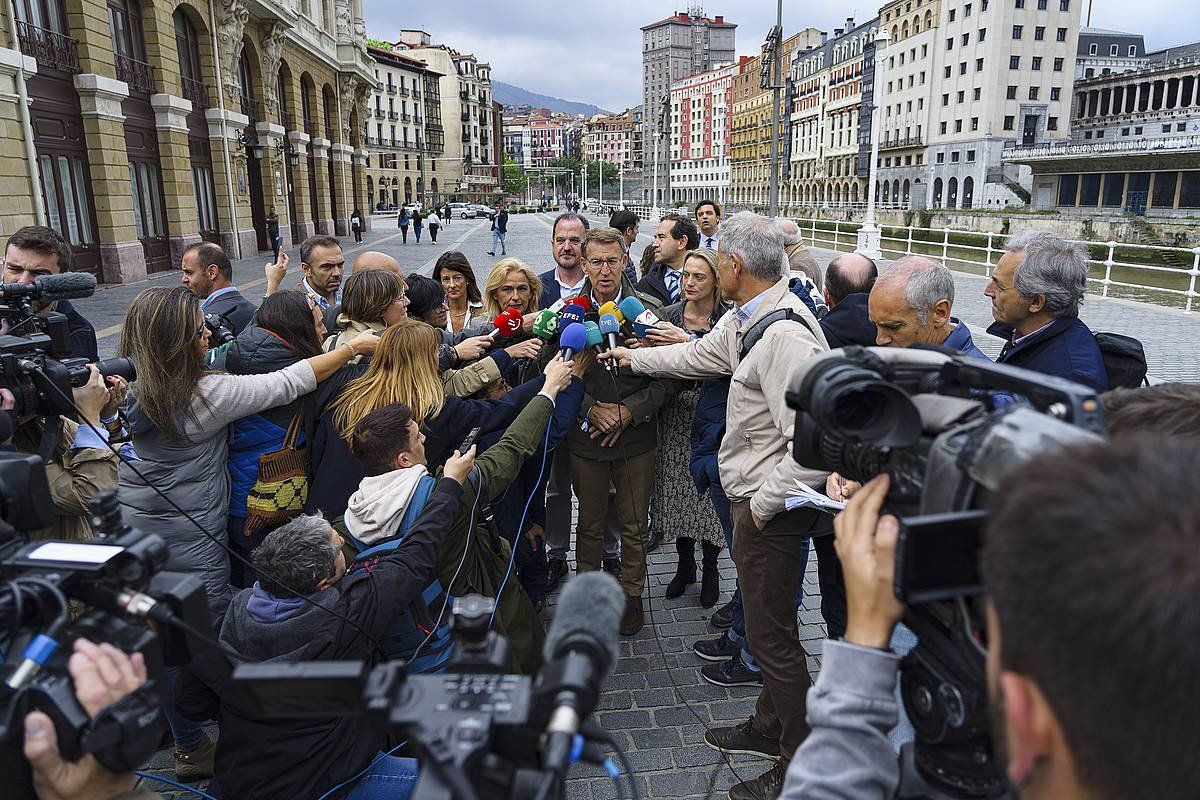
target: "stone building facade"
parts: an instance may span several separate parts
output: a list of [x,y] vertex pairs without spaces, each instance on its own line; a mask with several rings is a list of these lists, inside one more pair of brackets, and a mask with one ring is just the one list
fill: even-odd
[[72,246],[76,268],[95,273],[102,282],[127,282],[177,267],[182,249],[200,239],[221,243],[235,258],[270,249],[265,218],[274,207],[285,245],[317,232],[345,232],[350,209],[365,202],[354,179],[367,157],[359,134],[372,79],[366,56],[361,0],[216,0],[212,4],[161,0],[18,0],[2,24],[15,26],[19,51],[0,50],[0,114],[18,122],[6,127],[0,150],[21,156],[7,176],[2,221],[8,231],[36,219],[60,230]]
[[[430,117],[426,100],[426,84],[437,85],[442,76],[420,61],[412,58],[387,43],[370,41],[367,50],[375,63],[373,70],[376,81],[368,107],[364,136],[369,154],[365,191],[372,209],[386,209],[416,202],[427,203],[437,202],[444,187],[436,174],[432,174],[433,166],[444,151],[444,136],[430,136],[426,126]],[[435,121],[428,124],[440,128],[440,99]]]

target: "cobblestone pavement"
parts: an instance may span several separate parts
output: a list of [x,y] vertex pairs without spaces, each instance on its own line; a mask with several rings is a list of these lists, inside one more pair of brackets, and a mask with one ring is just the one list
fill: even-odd
[[[705,683],[699,675],[703,662],[690,651],[694,640],[718,635],[707,623],[711,610],[699,608],[698,583],[676,600],[666,600],[662,593],[674,570],[676,555],[669,544],[649,556],[647,626],[636,636],[621,640],[621,658],[608,680],[597,715],[598,722],[618,737],[629,754],[643,798],[721,798],[732,783],[757,776],[769,763],[745,756],[731,758],[732,770],[720,754],[703,744],[705,727],[736,724],[751,715],[756,692],[745,688],[726,689]],[[1153,376],[1160,378],[1200,381],[1200,316],[1116,299],[1088,298],[1083,317],[1093,328],[1136,335],[1145,342]],[[407,270],[429,275],[438,255],[449,249],[462,249],[474,266],[481,285],[495,259],[485,254],[492,242],[486,220],[455,220],[439,235],[439,243],[403,244],[390,226],[369,232],[361,246],[344,239],[348,261],[364,249],[380,249],[395,256]],[[76,305],[100,330],[102,357],[114,354],[120,318],[131,299],[145,287],[177,282],[178,273],[163,273],[137,285],[109,287]],[[550,215],[512,215],[506,249],[541,272],[549,266]],[[994,357],[1001,343],[982,332],[991,319],[982,277],[955,273],[958,292],[954,312],[971,326],[979,346]],[[797,618],[810,672],[815,678],[820,666],[824,626],[820,615],[815,556],[810,556],[804,603]],[[596,768],[576,767],[568,787],[569,798],[600,800],[616,797],[612,782]],[[235,263],[235,277],[244,294],[256,302],[262,297],[264,256]],[[734,569],[727,553],[721,554],[722,604],[733,591]],[[172,778],[170,753],[164,749],[150,765],[150,770]],[[645,222],[633,255],[651,241],[649,226]],[[818,249],[815,254],[823,264],[835,253]],[[554,598],[543,612],[548,624],[553,617]],[[299,267],[294,265],[287,286],[299,280]],[[295,248],[290,252],[293,265],[299,264]]]

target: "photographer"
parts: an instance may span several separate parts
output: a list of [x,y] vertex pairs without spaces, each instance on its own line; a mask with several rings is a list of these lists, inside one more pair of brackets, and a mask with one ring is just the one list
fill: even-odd
[[[994,730],[993,748],[1007,779],[1025,800],[1099,797],[1168,800],[1194,798],[1200,775],[1194,744],[1200,739],[1200,719],[1186,710],[1200,691],[1200,617],[1195,607],[1200,571],[1200,501],[1189,482],[1177,479],[1200,469],[1200,455],[1192,441],[1131,434],[1120,440],[1040,456],[1012,473],[994,494],[980,560],[986,595],[987,682]],[[791,763],[782,798],[892,798],[900,781],[900,767],[886,733],[898,717],[893,691],[900,659],[886,650],[893,628],[905,610],[894,598],[893,579],[899,523],[893,515],[879,516],[890,480],[880,475],[855,494],[835,523],[838,551],[845,573],[850,618],[844,640],[825,642],[821,675],[809,695],[808,708],[813,730]]]
[[[19,228],[7,241],[4,256],[4,281],[32,285],[39,276],[59,274],[70,270],[72,258],[70,246],[51,228],[36,225]],[[54,311],[66,316],[69,331],[71,357],[82,357],[93,363],[99,359],[95,328],[66,299],[51,302],[33,301],[33,307],[38,316],[45,316]],[[24,327],[19,333],[24,336],[34,331]]]
[[[450,458],[422,513],[399,546],[367,568],[348,573],[341,537],[321,515],[301,516],[270,533],[254,554],[254,565],[261,579],[252,589],[244,589],[232,600],[218,635],[225,651],[237,653],[237,663],[268,662],[288,663],[321,660],[377,660],[376,640],[386,632],[397,615],[416,600],[433,575],[438,554],[450,533],[474,459],[473,450]],[[215,773],[222,797],[300,800],[320,797],[369,767],[369,771],[344,798],[373,797],[383,783],[397,799],[407,798],[416,779],[416,763],[409,759],[376,756],[386,748],[385,732],[355,717],[339,717],[293,720],[264,720],[244,703],[244,696],[222,669],[223,654],[208,648],[183,673],[176,699],[181,711],[194,719],[217,718],[221,732],[216,751]]]
[[123,378],[114,376],[104,379],[94,365],[90,367],[90,377],[87,384],[73,390],[74,403],[82,413],[81,422],[59,417],[26,416],[21,418],[12,437],[0,447],[43,457],[57,520],[52,526],[36,534],[34,538],[86,541],[91,539],[88,502],[99,493],[117,487],[117,459],[106,443],[122,433],[117,413],[119,405],[124,400],[127,384]]

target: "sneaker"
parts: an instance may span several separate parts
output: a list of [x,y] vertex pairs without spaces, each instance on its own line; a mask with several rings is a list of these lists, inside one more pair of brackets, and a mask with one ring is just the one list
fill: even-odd
[[615,557],[611,558],[607,558],[602,560],[602,567],[604,571],[609,573],[619,581],[621,580],[621,562],[619,557]]
[[762,686],[763,680],[760,671],[755,671],[746,666],[741,656],[737,654],[725,662],[707,665],[701,669],[701,675],[706,682],[722,687],[745,686]]
[[734,602],[731,600],[712,614],[709,621],[711,626],[719,630],[726,630],[731,628],[733,619],[734,609]]
[[766,737],[756,732],[753,726],[754,719],[752,717],[745,722],[733,727],[708,729],[704,737],[705,743],[712,748],[727,754],[747,754],[769,759],[776,759],[780,757],[778,737]]
[[698,640],[693,646],[693,652],[702,659],[715,662],[724,662],[740,654],[740,646],[733,643],[727,634],[723,634],[718,639]]
[[565,578],[569,571],[569,567],[565,558],[550,558],[548,561],[548,568],[546,594],[556,588],[559,583]]
[[783,761],[778,761],[766,772],[752,780],[739,783],[730,788],[728,795],[729,800],[777,800],[781,793],[784,784],[788,764]]
[[215,744],[205,735],[202,741],[195,749],[188,751],[176,747],[174,751],[175,769],[177,780],[186,783],[194,783],[212,778],[214,773]]
[[494,251],[487,251],[487,253],[489,256],[493,256],[495,255]]

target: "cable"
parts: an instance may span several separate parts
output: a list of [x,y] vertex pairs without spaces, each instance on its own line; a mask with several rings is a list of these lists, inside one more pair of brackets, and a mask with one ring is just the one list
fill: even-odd
[[179,628],[190,635],[219,650],[236,662],[247,661],[254,663],[264,663],[256,659],[248,658],[244,655],[233,650],[219,641],[201,632],[170,611],[168,606],[159,603],[159,608],[166,609],[165,613],[155,616],[155,619],[161,618],[171,625]]
[[552,408],[550,417],[548,418],[543,437],[543,452],[538,474],[534,487],[534,491],[530,493],[527,499],[517,528],[514,534],[507,571],[496,594],[495,603],[488,625],[489,631],[493,626],[496,613],[499,607],[499,602],[513,569],[518,542],[523,533],[529,508],[543,477],[547,458],[550,430],[553,420],[554,408]]
[[133,773],[141,779],[158,781],[169,785],[177,789],[184,790],[207,800],[217,800],[217,798],[198,789],[165,777],[138,770]]
[[317,800],[326,800],[334,793],[351,783],[358,780],[366,774],[373,766],[384,758],[391,756],[394,752],[407,744],[408,740],[406,739],[385,753],[380,753],[370,764],[355,775],[330,789]]
[[[225,542],[207,531],[204,527],[149,480],[133,463],[108,441],[108,437],[89,421],[70,396],[63,393],[45,373],[41,373],[46,379],[44,385],[50,388],[78,414],[81,422],[100,437],[119,460],[128,467],[151,489],[206,537],[248,567],[254,569],[252,562],[233,549]],[[375,649],[382,654],[378,640],[352,619],[319,603],[289,586],[275,577],[268,574],[273,582],[292,593],[295,597],[329,614],[353,628],[374,645]]]

